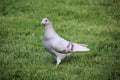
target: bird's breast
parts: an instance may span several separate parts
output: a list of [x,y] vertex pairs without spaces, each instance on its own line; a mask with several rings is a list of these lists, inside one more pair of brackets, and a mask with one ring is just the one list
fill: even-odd
[[46,49],[50,50],[51,48],[52,39],[48,40],[46,40],[48,39],[44,40],[44,45]]

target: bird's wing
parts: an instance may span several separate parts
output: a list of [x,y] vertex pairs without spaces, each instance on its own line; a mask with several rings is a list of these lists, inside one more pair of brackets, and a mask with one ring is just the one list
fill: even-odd
[[74,52],[73,51],[73,49],[74,45],[68,41],[64,40],[66,39],[60,38],[56,38],[52,43],[51,45],[52,49],[59,53],[65,54],[70,53]]

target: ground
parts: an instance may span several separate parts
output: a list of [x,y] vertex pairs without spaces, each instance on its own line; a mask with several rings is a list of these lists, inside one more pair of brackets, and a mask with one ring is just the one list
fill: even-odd
[[[120,80],[120,19],[120,1],[118,0],[45,0],[19,0],[21,1],[15,0],[0,0],[0,80],[57,80]],[[80,43],[88,44],[88,46],[91,50],[88,52],[78,52],[66,58],[61,62],[60,66],[56,68],[55,64],[55,60],[54,56],[44,49],[43,43],[44,27],[40,23],[43,17],[46,17],[50,19],[55,29],[61,37],[73,42]]]

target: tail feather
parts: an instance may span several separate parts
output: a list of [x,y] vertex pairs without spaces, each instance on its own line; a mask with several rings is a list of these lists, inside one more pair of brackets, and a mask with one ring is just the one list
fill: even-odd
[[84,44],[79,44],[73,43],[74,45],[74,49],[72,49],[76,52],[77,51],[89,51],[90,49],[86,47],[88,45]]
[[87,47],[89,45],[85,44],[78,44],[81,46]]

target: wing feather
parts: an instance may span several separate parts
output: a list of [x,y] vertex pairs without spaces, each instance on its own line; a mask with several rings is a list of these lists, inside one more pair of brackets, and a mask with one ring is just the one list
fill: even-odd
[[[66,39],[60,38],[56,38],[52,43],[51,45],[52,49],[56,51],[57,52],[64,54],[71,53],[73,48],[73,45],[70,44],[70,42],[65,40]],[[70,49],[70,47],[71,47],[71,48]]]

